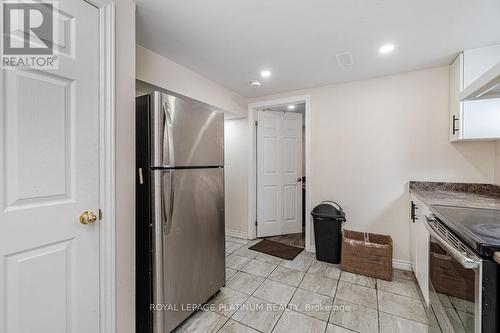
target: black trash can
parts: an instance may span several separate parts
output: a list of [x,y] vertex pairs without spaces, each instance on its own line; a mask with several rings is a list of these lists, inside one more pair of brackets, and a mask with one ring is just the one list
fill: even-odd
[[324,201],[314,208],[311,213],[313,217],[316,252],[316,256],[317,260],[328,262],[334,264],[339,264],[341,256],[341,249],[342,223],[346,221],[344,212],[340,206],[336,202],[330,201]]

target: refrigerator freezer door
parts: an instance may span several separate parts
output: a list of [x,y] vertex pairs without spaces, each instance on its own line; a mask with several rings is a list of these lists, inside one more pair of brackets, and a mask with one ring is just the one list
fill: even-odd
[[203,104],[158,92],[153,92],[152,97],[151,125],[153,125],[151,142],[152,146],[152,166],[157,167],[213,166],[222,166],[224,162],[224,115],[220,112],[212,111]]
[[[163,327],[162,333],[171,331],[192,313],[193,309],[188,307],[194,304],[203,304],[223,286],[225,281],[224,200],[224,172],[222,168],[205,169],[159,170],[153,171],[154,184],[161,187],[153,190],[161,192],[161,196],[155,202],[161,210],[155,215],[162,219],[154,229],[156,233],[154,238],[157,242],[154,249],[157,258],[153,271],[155,278],[155,291],[154,302],[168,305],[166,311],[154,312],[156,326]],[[154,270],[163,272],[157,275]]]

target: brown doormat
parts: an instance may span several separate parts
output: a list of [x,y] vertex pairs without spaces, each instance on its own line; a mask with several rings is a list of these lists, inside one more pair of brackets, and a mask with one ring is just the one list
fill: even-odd
[[292,260],[304,249],[293,246],[278,242],[265,239],[252,246],[248,249],[268,254],[277,257],[288,260]]

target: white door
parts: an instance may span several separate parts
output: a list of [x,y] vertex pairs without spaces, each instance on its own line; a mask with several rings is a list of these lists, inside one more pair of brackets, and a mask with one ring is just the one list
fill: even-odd
[[257,236],[260,237],[298,233],[302,232],[302,117],[301,113],[265,111],[258,111],[257,146]]
[[82,0],[59,0],[59,69],[50,71],[38,70],[1,70],[0,157],[0,331],[8,333],[65,333],[69,332],[96,333],[99,328],[99,222],[85,225],[79,222],[79,215],[86,210],[98,214],[99,208],[99,59],[98,10]]

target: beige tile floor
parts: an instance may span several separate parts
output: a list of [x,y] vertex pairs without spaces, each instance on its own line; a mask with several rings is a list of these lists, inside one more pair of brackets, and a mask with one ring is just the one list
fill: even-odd
[[243,332],[307,332],[336,333],[355,332],[406,333],[439,332],[434,318],[429,318],[421,299],[412,273],[395,269],[392,283],[341,271],[339,266],[317,261],[312,253],[303,252],[291,261],[283,260],[247,249],[256,242],[226,236],[226,286],[209,301],[205,310],[196,312],[179,327],[175,332]]

